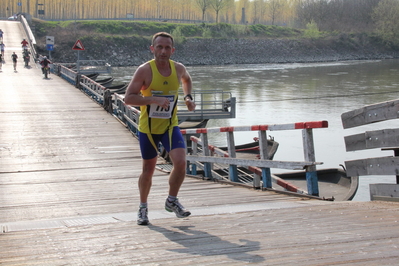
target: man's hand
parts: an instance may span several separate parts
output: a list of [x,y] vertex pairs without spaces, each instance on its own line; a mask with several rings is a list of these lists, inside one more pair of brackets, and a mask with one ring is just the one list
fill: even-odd
[[188,110],[190,111],[194,111],[196,106],[195,101],[194,103],[191,99],[187,98],[185,99],[185,103],[186,105]]
[[167,109],[169,107],[170,103],[169,99],[166,97],[159,97],[153,96],[154,100],[155,103],[161,107],[165,109]]

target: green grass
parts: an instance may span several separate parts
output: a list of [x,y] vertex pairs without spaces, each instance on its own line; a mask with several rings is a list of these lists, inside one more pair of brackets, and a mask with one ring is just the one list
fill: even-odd
[[170,33],[175,36],[175,43],[178,45],[185,43],[188,39],[205,39],[212,38],[235,39],[245,38],[258,39],[272,38],[289,39],[293,39],[303,42],[316,41],[326,45],[339,45],[353,47],[358,47],[365,43],[381,43],[380,37],[365,33],[358,33],[353,35],[336,32],[324,32],[318,31],[316,25],[308,25],[307,29],[301,30],[288,27],[265,25],[241,25],[222,23],[208,23],[194,24],[132,21],[127,20],[109,21],[100,20],[70,21],[51,22],[35,19],[32,20],[35,27],[35,36],[39,47],[44,46],[45,36],[54,36],[58,47],[70,47],[78,39],[82,39],[94,46],[99,43],[107,45],[111,47],[115,45],[128,46],[141,46],[146,47],[154,33],[162,31]]
[[51,32],[56,32],[60,30],[73,31],[77,34],[91,32],[89,34],[111,36],[109,35],[132,36],[151,36],[157,32],[163,31],[171,33],[176,30],[182,35],[179,37],[190,38],[248,38],[259,37],[264,38],[271,37],[276,38],[299,37],[303,33],[299,30],[286,27],[261,25],[236,25],[224,23],[200,24],[169,23],[157,22],[120,21],[102,21],[98,20],[84,21],[69,21],[51,22],[34,19],[33,23],[35,26],[37,35],[45,35]]

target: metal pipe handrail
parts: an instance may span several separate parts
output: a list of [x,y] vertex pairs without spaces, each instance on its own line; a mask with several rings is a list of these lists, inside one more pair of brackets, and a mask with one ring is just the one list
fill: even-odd
[[[316,162],[315,158],[313,136],[313,129],[320,128],[328,128],[328,121],[313,121],[309,122],[303,122],[284,124],[262,125],[243,126],[190,129],[182,130],[182,133],[187,135],[200,134],[201,140],[191,135],[192,147],[193,155],[186,155],[189,162],[188,173],[196,174],[196,167],[199,166],[203,168],[205,177],[213,178],[212,171],[214,163],[229,165],[229,177],[231,181],[238,182],[237,165],[249,167],[259,167],[261,171],[254,171],[255,174],[261,174],[264,188],[272,188],[273,178],[269,168],[274,168],[300,170],[306,169],[308,195],[319,196],[317,178],[316,165],[323,164],[320,162]],[[292,130],[297,129],[302,130],[304,157],[304,161],[285,161],[267,160],[267,145],[266,131],[287,130]],[[235,158],[235,149],[234,132],[241,132],[244,131],[258,131],[261,160],[256,160]],[[221,153],[222,157],[215,157],[215,147],[208,143],[208,133],[222,133],[226,133],[228,148],[226,158],[226,153]],[[198,145],[201,145],[203,155],[198,155]]]

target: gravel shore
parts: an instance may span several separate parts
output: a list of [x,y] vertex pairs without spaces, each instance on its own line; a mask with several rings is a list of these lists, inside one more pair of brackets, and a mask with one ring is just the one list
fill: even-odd
[[190,40],[184,44],[183,49],[177,49],[174,55],[174,59],[188,65],[208,65],[231,64],[244,64],[277,63],[322,62],[332,61],[355,60],[380,59],[395,58],[399,57],[399,51],[384,49],[368,44],[349,46],[340,45],[335,42],[331,43],[292,40],[270,39],[255,40],[245,39],[229,40],[212,39],[208,40]]
[[[176,50],[173,59],[186,65],[213,65],[238,64],[294,63],[313,62],[325,62],[351,60],[367,60],[399,58],[399,50],[386,48],[381,45],[373,44],[366,40],[358,40],[351,43],[347,39],[343,41],[338,38],[335,40],[317,40],[303,39],[299,40],[283,39],[274,39],[188,39],[183,45],[176,45]],[[136,66],[153,58],[149,50],[149,46],[135,45],[133,40],[126,40],[121,44],[117,44],[110,42],[106,42],[101,43],[95,42],[85,44],[86,50],[81,53],[81,59],[90,60],[105,60],[113,66]],[[57,51],[54,55],[55,62],[74,62],[76,59],[76,54],[70,50],[70,47],[58,47]]]

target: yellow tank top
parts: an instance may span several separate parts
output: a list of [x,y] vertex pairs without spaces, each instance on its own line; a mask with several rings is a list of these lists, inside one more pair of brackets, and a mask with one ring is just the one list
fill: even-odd
[[177,102],[178,92],[180,85],[175,68],[174,61],[170,60],[169,61],[171,69],[171,76],[165,77],[159,73],[154,59],[149,62],[152,72],[152,81],[149,87],[141,92],[144,97],[152,96],[167,97],[169,98],[171,105],[166,109],[162,108],[154,104],[140,107],[141,112],[139,122],[139,131],[149,134],[162,134],[178,125],[177,110]]

